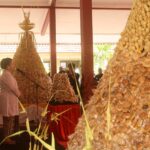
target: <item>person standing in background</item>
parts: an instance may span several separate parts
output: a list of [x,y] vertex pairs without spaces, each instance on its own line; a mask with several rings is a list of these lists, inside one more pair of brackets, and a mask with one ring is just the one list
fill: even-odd
[[101,68],[98,68],[98,74],[94,76],[93,81],[93,89],[96,89],[97,85],[98,85],[99,81],[103,75],[102,70]]
[[100,68],[98,69],[98,73],[99,74],[95,75],[94,79],[98,82],[101,78],[103,76],[102,69]]
[[[70,83],[72,86],[76,95],[78,95],[77,87],[78,85],[79,90],[80,89],[79,84],[79,79],[80,75],[79,74],[75,72],[75,64],[71,63],[68,64],[68,70],[69,68],[68,72],[68,76]],[[77,82],[77,86],[76,86],[76,82]]]
[[[3,70],[2,74],[0,77],[0,113],[3,117],[3,132],[4,138],[15,132],[19,126],[19,115],[18,100],[19,95],[20,97],[20,92],[18,88],[17,82],[12,73],[14,73],[13,72],[15,68],[13,61],[11,58],[4,58],[3,60],[2,58],[0,65]],[[14,142],[12,139],[8,139],[4,142],[7,144],[15,144],[15,140]]]
[[60,66],[59,68],[59,72],[57,73],[66,73],[64,69],[62,69],[64,68]]

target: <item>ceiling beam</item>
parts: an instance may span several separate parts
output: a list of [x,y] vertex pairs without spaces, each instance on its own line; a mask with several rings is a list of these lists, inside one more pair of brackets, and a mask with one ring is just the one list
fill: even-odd
[[51,7],[55,7],[56,5],[56,0],[52,0],[51,5]]
[[46,9],[50,7],[51,6],[23,6],[19,5],[21,6],[17,5],[0,5],[0,8],[23,8],[21,7],[25,8],[29,8],[38,9],[38,8],[42,9]]
[[42,26],[41,31],[41,35],[45,35],[49,22],[49,20],[50,10],[48,9],[47,13]]
[[[50,9],[48,9],[45,19],[43,23],[41,31],[41,35],[45,35],[48,25],[50,21],[49,19],[50,17]],[[56,0],[51,0],[50,6],[55,8],[56,4]]]
[[49,4],[51,7],[55,7],[56,5],[56,0],[49,0]]
[[[104,10],[129,10],[132,8],[130,7],[94,7],[91,9]],[[54,3],[51,2],[51,6],[23,6],[23,8],[27,8],[40,9],[47,9],[53,6],[54,7],[52,4]],[[0,8],[22,8],[22,6],[21,6],[15,5],[17,6],[13,5],[0,5]],[[80,9],[80,7],[65,7],[57,6],[54,8],[59,9]],[[54,5],[55,3],[56,5],[56,0],[54,0],[55,1]]]
[[[129,7],[126,8],[122,7],[94,7],[91,9],[96,10],[94,9],[99,10],[131,10],[131,8]],[[62,7],[57,6],[57,7],[54,8],[58,9],[80,9],[80,7]]]

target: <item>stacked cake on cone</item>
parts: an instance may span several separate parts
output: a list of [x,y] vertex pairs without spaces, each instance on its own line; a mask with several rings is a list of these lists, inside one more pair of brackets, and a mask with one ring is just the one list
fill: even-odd
[[54,75],[54,76],[51,92],[53,98],[52,99],[53,103],[54,101],[58,103],[64,103],[69,102],[74,103],[78,102],[78,97],[76,96],[74,91],[69,81],[68,76],[66,73],[58,73]]
[[16,64],[16,68],[18,68],[18,71],[15,72],[15,76],[17,80],[19,88],[20,89],[22,94],[22,98],[21,100],[23,103],[32,104],[38,101],[38,102],[43,103],[47,102],[50,98],[51,82],[50,78],[48,77],[41,60],[36,50],[34,34],[32,33],[34,32],[28,31],[34,27],[34,24],[29,22],[31,21],[29,19],[29,14],[24,13],[25,21],[24,19],[23,23],[20,23],[20,27],[26,32],[21,33],[20,36],[20,42],[18,47],[14,56],[14,63]]
[[[86,112],[87,118],[89,122],[90,127],[93,133],[93,138],[90,142],[92,148],[89,150],[150,150],[150,83],[150,0],[136,0],[131,11],[127,24],[116,47],[115,53],[108,66],[93,96],[86,107]],[[74,134],[70,136],[70,140],[68,144],[68,150],[83,150],[86,144],[85,127],[84,115],[80,120],[77,126]],[[109,107],[110,111],[109,117],[110,121],[109,138],[108,137],[108,119],[106,113]]]

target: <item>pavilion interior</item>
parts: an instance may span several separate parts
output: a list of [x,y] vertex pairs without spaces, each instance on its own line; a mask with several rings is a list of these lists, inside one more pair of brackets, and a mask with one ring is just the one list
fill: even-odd
[[[19,33],[23,32],[20,28],[18,24],[23,21],[23,10],[26,12],[30,12],[30,21],[35,24],[35,28],[32,30],[35,34],[37,50],[42,60],[45,65],[47,72],[51,69],[49,68],[50,58],[50,47],[49,20],[48,16],[49,8],[52,4],[53,0],[0,0],[0,18],[1,22],[0,33],[0,59],[7,56],[13,57],[14,54],[19,43]],[[57,54],[57,70],[60,65],[65,63],[70,60],[75,62],[80,67],[81,55],[81,47],[80,24],[80,0],[56,0],[55,6],[56,8],[56,32]],[[93,45],[98,44],[110,43],[115,46],[117,42],[120,37],[121,32],[125,26],[129,13],[131,6],[132,0],[120,0],[122,1],[114,0],[92,0],[92,14],[93,38]]]

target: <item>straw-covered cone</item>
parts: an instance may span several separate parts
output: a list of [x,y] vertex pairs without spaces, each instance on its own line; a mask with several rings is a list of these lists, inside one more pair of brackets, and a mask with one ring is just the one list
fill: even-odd
[[16,68],[20,69],[21,71],[22,72],[17,71],[15,72],[15,76],[17,80],[18,84],[22,94],[22,102],[26,102],[29,104],[39,101],[40,102],[46,102],[50,97],[51,83],[52,85],[51,81],[47,75],[43,65],[39,56],[36,50],[35,44],[35,40],[33,32],[29,31],[25,31],[27,32],[22,33],[20,43],[17,49],[13,59],[16,66]]
[[53,97],[52,100],[53,100],[60,103],[67,102],[72,102],[74,103],[78,101],[78,100],[77,96],[76,96],[74,91],[69,81],[68,75],[65,73],[58,73],[54,75],[53,83],[52,86],[51,93]]
[[[108,67],[103,76],[93,96],[86,107],[86,114],[91,128],[93,132],[93,139],[91,142],[92,150],[150,150],[150,0],[137,0],[132,9],[126,26],[117,45],[114,56],[109,63]],[[68,150],[82,150],[86,145],[85,129],[84,131],[85,125],[84,116],[82,116],[79,121],[74,134],[70,136],[70,140],[68,144]],[[108,102],[110,102],[110,122],[109,122],[106,114],[108,107]],[[108,131],[108,122],[110,126]],[[108,133],[111,138],[108,139]]]

